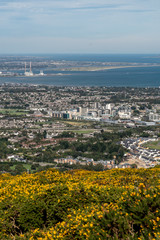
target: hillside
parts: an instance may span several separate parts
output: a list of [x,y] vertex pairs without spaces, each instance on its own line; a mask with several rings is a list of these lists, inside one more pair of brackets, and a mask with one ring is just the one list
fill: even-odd
[[160,168],[154,168],[152,169],[127,169],[121,170],[117,169],[101,172],[93,172],[81,170],[69,171],[64,173],[51,169],[50,170],[34,174],[25,174],[17,176],[12,176],[8,174],[0,175],[0,239],[17,239],[15,240],[28,239],[47,239],[88,239],[92,240],[107,239],[137,239],[141,240],[160,239]]

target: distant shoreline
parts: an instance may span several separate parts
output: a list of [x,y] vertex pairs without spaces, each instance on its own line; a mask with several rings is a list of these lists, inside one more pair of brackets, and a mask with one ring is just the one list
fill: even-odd
[[68,76],[72,74],[62,73],[53,73],[51,74],[43,74],[45,75],[34,74],[30,76],[20,75],[13,75],[15,74],[11,75],[6,75],[0,74],[0,78],[7,78],[5,77],[9,78],[14,77],[20,78],[18,77],[30,78],[37,77],[35,78],[39,77],[42,78],[40,77],[44,77],[48,76],[46,77],[51,76],[64,76],[68,75]]
[[[127,68],[141,68],[146,67],[144,68],[149,67],[160,67],[160,65],[155,65],[157,66],[153,65],[126,65],[128,66],[124,65],[126,66],[114,66],[98,67],[80,67],[68,68],[58,69],[58,71],[62,71],[62,72],[66,71],[70,72],[68,71],[72,72],[77,71],[81,72],[83,71],[86,72],[84,71],[88,72],[86,71],[90,72],[97,71],[110,70],[114,69]],[[56,70],[57,72],[57,69]]]

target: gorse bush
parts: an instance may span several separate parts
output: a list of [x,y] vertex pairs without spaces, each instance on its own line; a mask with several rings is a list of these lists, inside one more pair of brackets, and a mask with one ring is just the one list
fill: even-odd
[[65,172],[61,172],[52,169],[34,174],[25,174],[18,176],[12,176],[8,174],[4,174],[0,175],[0,239],[15,239],[19,240],[23,239],[27,240],[40,239],[62,239],[66,240],[75,239],[81,239],[98,240],[102,239],[127,240],[143,240],[160,239],[160,168],[155,168],[151,169],[125,169],[123,170],[115,169],[103,172],[94,172],[82,170],[77,170]]

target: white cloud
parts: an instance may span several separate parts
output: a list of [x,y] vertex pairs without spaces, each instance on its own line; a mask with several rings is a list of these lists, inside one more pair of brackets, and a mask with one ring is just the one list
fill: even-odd
[[44,1],[40,0],[27,0],[29,1],[24,0],[18,1],[14,0],[12,1],[0,1],[0,9],[3,10],[18,10],[16,11],[23,9],[28,10],[26,9],[31,10],[41,9],[41,11],[48,9],[50,11],[58,10],[63,9],[77,10],[90,9],[94,10],[99,9],[111,9],[115,10],[115,9],[119,10],[134,11],[157,10],[157,7],[160,7],[160,2],[156,0],[150,1],[139,1],[137,0],[133,2],[134,1],[122,0],[100,0],[102,1],[94,0],[83,0],[79,1],[71,0],[48,0]]
[[1,36],[0,41],[1,45],[5,51],[28,52],[36,51],[37,52],[49,52],[49,47],[52,52],[104,52],[109,52],[129,52],[136,51],[145,52],[156,49],[159,51],[159,47],[160,35],[158,30],[160,26],[160,0],[154,0],[88,0],[13,0],[0,1],[0,28]]

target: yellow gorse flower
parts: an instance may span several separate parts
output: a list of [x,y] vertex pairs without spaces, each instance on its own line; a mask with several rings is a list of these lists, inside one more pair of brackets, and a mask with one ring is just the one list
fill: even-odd
[[[135,234],[135,230],[131,231],[133,226],[129,225],[134,220],[135,214],[134,209],[141,214],[141,209],[148,204],[148,210],[149,214],[146,217],[145,223],[141,222],[139,229],[138,238],[144,240],[144,234],[147,228],[151,235],[150,238],[152,240],[155,235],[158,240],[160,215],[159,208],[152,208],[149,206],[160,198],[159,184],[160,168],[152,169],[114,169],[109,171],[99,172],[94,172],[82,170],[69,171],[64,173],[54,170],[49,170],[34,174],[24,174],[20,176],[12,176],[5,174],[0,175],[0,209],[1,213],[0,220],[0,239],[11,239],[14,232],[14,238],[27,240],[56,239],[64,240],[77,238],[82,240],[89,239],[91,240],[93,235],[98,237],[94,239],[112,239],[113,234],[120,234],[118,227],[121,223],[120,221],[126,221],[126,232]],[[34,214],[34,210],[28,213],[29,210],[28,203],[31,209],[36,206],[41,209],[37,211],[37,219],[44,211],[44,217],[46,224],[42,223],[40,227],[33,227],[27,232],[24,231],[25,225],[21,228],[17,225],[23,217],[20,213],[23,207],[25,214]],[[52,224],[47,222],[51,215],[58,216]],[[119,239],[123,239],[122,234]]]

